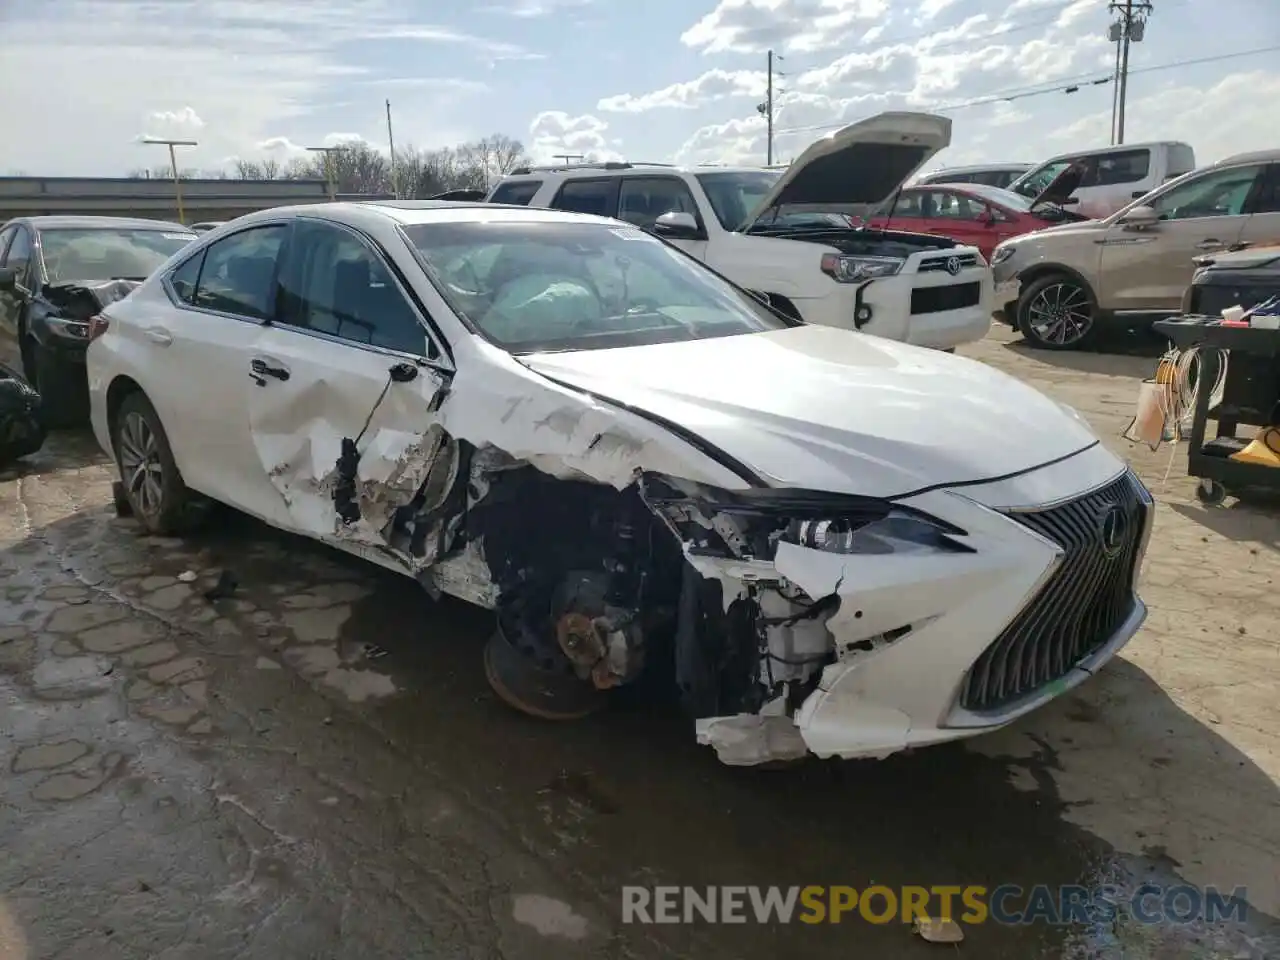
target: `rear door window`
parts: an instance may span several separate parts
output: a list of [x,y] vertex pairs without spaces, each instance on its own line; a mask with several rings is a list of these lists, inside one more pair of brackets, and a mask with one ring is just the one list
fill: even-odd
[[1151,154],[1149,148],[1101,155],[1094,158],[1094,175],[1086,185],[1104,186],[1136,183],[1146,178],[1150,172]]
[[616,211],[617,191],[617,178],[567,180],[561,187],[551,205],[555,209],[612,217]]
[[271,318],[275,310],[277,285],[276,274],[277,258],[288,228],[281,223],[237,232],[210,245],[206,250],[197,286],[191,299],[191,305],[259,321]]
[[622,180],[619,192],[618,218],[644,228],[651,227],[659,217],[668,212],[678,212],[689,213],[697,219],[699,212],[691,192],[684,182],[675,177],[629,177]]
[[532,200],[542,185],[542,180],[511,181],[500,184],[494,191],[488,202],[503,204],[527,206]]

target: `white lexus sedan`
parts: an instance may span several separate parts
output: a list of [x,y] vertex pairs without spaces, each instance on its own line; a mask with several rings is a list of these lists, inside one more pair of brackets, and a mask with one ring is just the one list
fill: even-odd
[[87,359],[95,435],[120,467],[117,497],[149,532],[175,534],[196,525],[216,501],[417,579],[426,587],[494,609],[496,626],[482,657],[489,682],[505,701],[529,714],[556,719],[585,716],[648,668],[674,677],[700,740],[731,765],[804,757],[872,757],[998,728],[1085,680],[1132,638],[1146,614],[1134,586],[1151,529],[1153,502],[1141,483],[1072,410],[980,362],[784,317],[672,246],[621,222],[571,213],[487,204],[398,201],[281,208],[243,217],[203,236],[93,322]]

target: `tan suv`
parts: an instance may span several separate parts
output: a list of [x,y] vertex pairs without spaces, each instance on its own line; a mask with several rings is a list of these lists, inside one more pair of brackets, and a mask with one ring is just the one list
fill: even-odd
[[1176,314],[1195,267],[1194,258],[1209,253],[1280,241],[1280,149],[1234,156],[1166,183],[1106,219],[1059,225],[1017,237],[998,245],[992,255],[998,319],[1017,327],[1029,342],[1042,348],[1062,350],[1082,347],[1101,329],[1144,324]]

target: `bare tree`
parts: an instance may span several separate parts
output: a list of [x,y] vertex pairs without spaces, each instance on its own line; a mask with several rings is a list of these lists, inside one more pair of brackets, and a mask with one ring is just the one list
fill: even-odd
[[294,158],[285,166],[276,161],[236,161],[232,175],[241,179],[326,179],[326,155],[330,164],[338,193],[350,194],[381,194],[394,193],[403,198],[424,198],[455,189],[485,189],[496,179],[529,161],[521,142],[500,133],[453,148],[421,150],[407,143],[396,151],[393,185],[391,161],[387,155],[364,143],[346,144],[331,153]]
[[282,172],[281,165],[278,159],[268,157],[264,159],[253,161],[241,159],[237,159],[233,165],[235,178],[245,180],[269,180],[279,178]]

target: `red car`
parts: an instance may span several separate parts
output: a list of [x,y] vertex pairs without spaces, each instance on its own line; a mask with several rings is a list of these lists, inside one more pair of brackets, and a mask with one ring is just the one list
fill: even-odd
[[1008,190],[979,184],[931,184],[903,189],[895,200],[889,201],[865,220],[869,226],[941,235],[978,248],[989,261],[996,245],[1007,239],[1059,223],[1087,219],[1041,199],[1032,200]]

